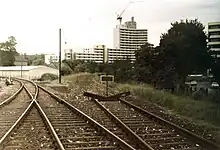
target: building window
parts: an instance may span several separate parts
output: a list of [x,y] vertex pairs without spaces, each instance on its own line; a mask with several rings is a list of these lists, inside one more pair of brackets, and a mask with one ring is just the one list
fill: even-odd
[[209,29],[220,29],[220,25],[209,25]]
[[214,39],[210,39],[210,42],[220,42],[220,38],[215,38],[217,39],[212,38]]
[[211,32],[210,31],[209,36],[216,35],[220,35],[220,31],[218,32]]
[[220,44],[216,45],[210,45],[210,48],[220,48]]

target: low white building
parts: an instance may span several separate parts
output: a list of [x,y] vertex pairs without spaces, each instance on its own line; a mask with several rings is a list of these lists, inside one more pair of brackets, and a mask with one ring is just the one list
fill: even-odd
[[50,73],[53,74],[58,75],[59,71],[56,69],[51,68],[46,66],[3,66],[5,67],[0,67],[0,76],[9,77],[20,77],[28,79],[40,79],[42,75],[46,73]]

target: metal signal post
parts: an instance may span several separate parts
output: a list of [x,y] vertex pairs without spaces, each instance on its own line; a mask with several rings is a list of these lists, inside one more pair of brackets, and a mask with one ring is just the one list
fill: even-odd
[[61,83],[61,27],[59,30],[59,83]]

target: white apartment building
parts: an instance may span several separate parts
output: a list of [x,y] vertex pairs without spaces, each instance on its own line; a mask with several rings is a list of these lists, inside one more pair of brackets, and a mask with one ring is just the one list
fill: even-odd
[[115,60],[119,60],[128,59],[132,61],[133,63],[135,60],[135,56],[133,51],[129,51],[121,49],[117,49],[109,48],[107,49],[108,53],[108,61],[109,63],[113,63]]
[[212,53],[212,56],[216,58],[220,58],[220,22],[211,22],[209,23],[208,24],[208,45],[209,49]]
[[[119,25],[118,24],[114,30],[114,39],[113,46],[114,44],[114,49],[118,49],[115,51],[114,50],[114,54],[119,53],[119,55],[125,55],[132,58],[133,59],[135,59],[134,54],[135,51],[141,48],[141,46],[148,42],[148,30],[146,29],[137,29],[137,24],[134,20],[134,17],[132,17],[130,21],[125,22],[125,24]],[[118,50],[120,51],[117,51]]]
[[45,54],[45,63],[48,64],[55,62],[58,62],[58,56],[52,53],[53,54]]
[[[99,46],[94,46],[94,48],[85,48],[84,47],[83,52],[75,52],[71,53],[71,51],[65,51],[65,56],[67,56],[66,59],[78,60],[89,61],[93,61],[97,63],[103,63],[103,61],[106,62],[112,63],[116,60],[129,59],[132,61],[136,60],[135,59],[135,55],[134,57],[132,50],[131,52],[124,50],[118,49],[108,48],[107,49],[105,45],[97,45]],[[67,57],[70,56],[72,57]]]
[[98,45],[93,48],[89,48],[83,49],[83,52],[79,53],[77,52],[73,53],[73,60],[78,60],[89,61],[93,61],[97,63],[103,63],[104,60],[106,63],[107,59],[107,50],[105,46],[106,45]]

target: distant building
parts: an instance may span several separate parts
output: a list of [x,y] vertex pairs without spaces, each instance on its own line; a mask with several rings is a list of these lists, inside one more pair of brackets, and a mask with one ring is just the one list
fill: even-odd
[[83,49],[83,52],[79,53],[81,52],[77,52],[73,53],[73,60],[82,60],[87,62],[88,61],[93,61],[97,63],[103,63],[103,61],[107,61],[107,51],[105,45],[98,45],[93,48],[89,48]]
[[54,54],[45,54],[45,62],[46,64],[57,63],[58,61],[58,56]]
[[135,60],[135,55],[133,51],[128,51],[120,49],[107,48],[109,49],[107,49],[108,53],[108,62],[111,63],[112,63],[116,60],[121,60],[128,59],[132,61],[130,62],[134,62]]
[[211,52],[212,56],[216,58],[220,58],[220,22],[211,22],[209,23],[208,24],[208,45],[209,49]]
[[130,59],[135,59],[134,54],[135,51],[141,48],[141,46],[148,42],[148,30],[146,29],[137,29],[137,24],[134,20],[134,17],[132,17],[130,21],[125,22],[125,24],[119,25],[118,24],[114,30],[114,37],[113,41],[114,49],[110,50],[113,52],[114,50],[114,54],[119,53],[118,55],[122,55],[132,58]]
[[[111,48],[106,48],[106,46],[104,45],[96,45],[98,46],[94,46],[94,48],[85,48],[84,47],[83,52],[73,52],[72,54],[68,53],[69,56],[71,55],[71,57],[68,57],[65,59],[72,60],[82,60],[86,62],[91,61],[95,61],[93,62],[100,63],[107,62],[112,63],[116,60],[128,59],[132,61],[136,60],[135,59],[135,57],[133,53],[134,52],[130,52],[130,53],[124,50],[117,49]],[[131,55],[128,55],[129,54]]]
[[17,66],[27,66],[28,64],[28,60],[23,57],[25,56],[20,55],[19,56],[15,56],[15,60],[14,65]]
[[189,89],[191,93],[200,91],[203,90],[208,92],[206,93],[210,93],[214,90],[219,88],[219,87],[218,83],[214,82],[213,81],[213,76],[210,75],[208,76],[201,74],[192,74],[194,75],[189,75],[187,76],[185,84],[188,86],[188,91]]
[[65,49],[64,52],[64,59],[68,60],[72,60],[73,58],[73,49]]

